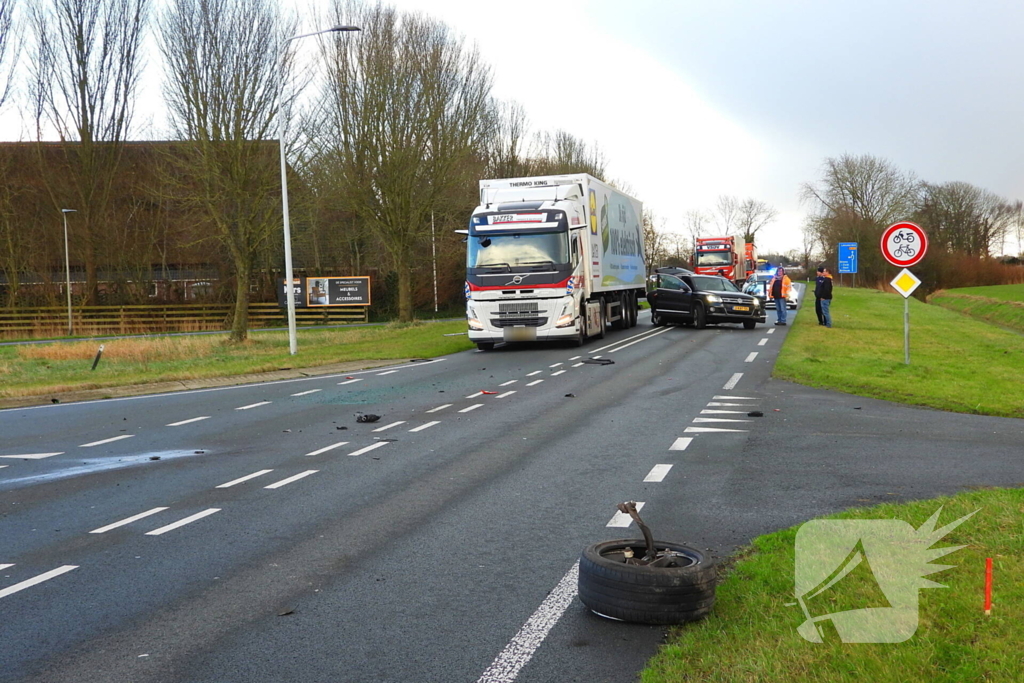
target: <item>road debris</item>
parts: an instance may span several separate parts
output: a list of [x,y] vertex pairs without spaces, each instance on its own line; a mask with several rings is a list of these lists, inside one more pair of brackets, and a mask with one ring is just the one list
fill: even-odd
[[380,420],[381,416],[374,414],[356,414],[356,421],[359,423],[374,423]]
[[580,362],[586,364],[605,365],[609,365],[614,364],[614,360],[603,358],[587,358]]
[[747,413],[748,418],[749,417],[763,417],[764,415],[765,414],[761,411],[752,411]]

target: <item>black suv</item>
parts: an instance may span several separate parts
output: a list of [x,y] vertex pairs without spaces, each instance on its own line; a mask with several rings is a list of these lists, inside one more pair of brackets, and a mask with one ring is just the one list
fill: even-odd
[[651,279],[651,288],[647,295],[652,311],[652,323],[657,326],[673,322],[691,323],[698,328],[703,328],[710,323],[742,323],[746,329],[753,329],[758,322],[765,323],[766,315],[762,302],[756,297],[742,292],[728,279],[716,276],[702,275],[671,275],[657,272]]

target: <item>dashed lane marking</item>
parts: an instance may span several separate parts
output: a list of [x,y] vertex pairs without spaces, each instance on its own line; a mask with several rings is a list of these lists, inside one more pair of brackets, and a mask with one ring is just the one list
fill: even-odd
[[567,371],[565,370],[560,370],[551,374],[552,377],[557,376],[558,376],[565,373]]
[[347,385],[363,381],[364,378],[353,378],[355,379],[351,379],[341,382],[339,382],[338,385]]
[[395,427],[405,424],[405,421],[398,421],[391,423],[372,430],[374,432],[382,432]]
[[673,466],[672,464],[658,464],[653,467],[643,481],[646,482],[662,482],[665,478]]
[[374,450],[388,444],[388,441],[381,441],[353,452],[348,455],[351,456],[358,456]]
[[53,452],[51,453],[37,453],[31,454],[3,455],[0,458],[15,459],[24,459],[33,460],[42,459],[59,455],[61,455],[65,452]]
[[577,360],[582,357],[578,355],[567,360],[572,361],[573,361]]
[[440,421],[432,421],[427,423],[426,423],[415,428],[409,430],[409,432],[419,432],[427,429],[440,423]]
[[293,397],[298,397],[308,395],[322,391],[321,389],[314,389],[306,391],[297,393],[290,395]]
[[682,451],[686,450],[693,440],[693,437],[678,437],[669,448],[670,451]]
[[526,376],[529,377],[537,375],[542,373],[544,371],[539,370],[527,374]]
[[753,406],[750,404],[733,403],[723,402],[718,402],[712,401],[707,404],[707,406],[712,408],[717,407],[742,407],[749,408]]
[[475,393],[465,397],[466,399],[470,399],[478,397],[484,395],[484,391],[479,391]]
[[539,379],[528,383],[524,386],[531,387],[537,385],[543,382],[545,380],[541,379]]
[[266,489],[277,489],[318,472],[318,470],[308,470],[263,487]]
[[[607,524],[606,527],[619,528],[626,528],[632,525],[633,521],[629,514],[621,512],[616,512],[615,514]],[[645,504],[644,502],[636,502],[635,506],[638,514]]]
[[578,363],[575,363],[571,366],[574,368],[580,367],[584,365],[583,361]]
[[749,430],[726,429],[722,428],[702,427],[691,427],[693,426],[685,428],[684,432],[689,433],[725,433],[729,432],[733,433],[748,432]]
[[262,406],[267,405],[271,403],[271,401],[264,401],[256,403],[236,408],[235,410],[247,410]]
[[769,340],[767,337],[760,340],[759,339],[758,345],[761,346],[765,346]]
[[10,466],[7,465],[0,465],[0,469],[6,468]]
[[751,420],[745,420],[726,418],[705,418],[697,417],[693,419],[694,423],[746,423],[751,422]]
[[701,414],[737,414],[746,415],[747,411],[724,410],[708,409],[701,410]]
[[134,435],[127,434],[103,440],[80,445],[80,447],[94,447],[100,445],[106,444],[133,437]]
[[776,330],[774,329],[769,329],[768,331],[767,329],[767,334],[774,334]]
[[0,564],[0,571],[10,567],[15,566],[13,563],[11,564]]
[[211,508],[195,514],[168,525],[146,533],[146,535],[158,536],[218,512],[222,509],[215,508]]
[[758,355],[758,352],[752,352],[746,357],[745,362],[749,363],[754,361]]
[[518,382],[518,380],[511,380],[506,382],[499,385],[500,387],[509,386]]
[[516,391],[512,390],[508,391],[496,396],[496,398],[502,398],[510,396],[516,393]]
[[319,455],[321,454],[335,449],[348,444],[350,442],[344,441],[327,446],[306,454],[306,457]]
[[729,396],[728,395],[715,395],[713,398],[716,400],[760,400],[755,397]]
[[430,410],[426,411],[426,413],[435,413],[450,407],[454,404],[444,404],[444,405],[434,408]]
[[128,524],[163,511],[169,509],[168,507],[157,507],[108,525],[89,532],[91,534],[101,534],[111,530]]
[[377,373],[376,372],[377,376],[381,376],[393,374],[398,372],[398,370],[391,370],[385,372]]
[[165,425],[168,427],[175,427],[210,419],[210,416],[202,416],[195,418],[184,420],[178,422],[172,423]]
[[734,373],[728,382],[723,386],[723,390],[732,390],[738,383],[743,376],[743,373]]
[[217,486],[215,488],[219,489],[231,487],[244,482],[265,475],[275,470],[272,469],[264,469]]
[[464,409],[457,411],[460,413],[467,413],[472,411],[483,406],[485,404],[475,404],[473,405],[468,407]]
[[549,366],[549,368],[555,368],[560,366],[564,364],[562,362],[558,362]]
[[0,590],[0,598],[3,598],[51,579],[78,568],[78,566],[72,565],[65,565],[4,589]]

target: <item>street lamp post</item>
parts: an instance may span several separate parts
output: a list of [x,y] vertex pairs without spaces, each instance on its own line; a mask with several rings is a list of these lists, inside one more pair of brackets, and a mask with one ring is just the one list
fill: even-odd
[[284,63],[287,44],[294,40],[326,33],[339,32],[360,31],[361,28],[354,26],[337,26],[331,28],[306,34],[297,35],[286,39],[281,48],[280,65],[281,82],[279,88],[278,109],[279,127],[280,160],[282,193],[285,270],[285,292],[287,309],[290,355],[297,354],[296,320],[290,233],[290,224],[286,166],[285,138],[286,134],[286,119],[284,109]]
[[73,209],[61,209],[63,217],[66,265],[67,308],[68,310],[68,336],[71,336],[73,332],[71,287],[70,274],[69,248],[67,222],[67,214],[77,211]]

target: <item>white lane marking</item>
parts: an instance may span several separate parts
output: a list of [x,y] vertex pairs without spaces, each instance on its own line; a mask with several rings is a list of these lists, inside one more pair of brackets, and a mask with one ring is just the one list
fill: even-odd
[[391,442],[385,441],[379,442],[358,450],[349,454],[349,456],[358,456],[376,449],[386,445]]
[[595,355],[591,357],[594,359],[599,359],[603,357],[600,355]]
[[[592,353],[596,353],[612,347],[617,345],[652,333],[652,330],[646,330],[642,332],[626,338],[626,339],[619,340],[594,350]],[[590,357],[598,357],[593,355]]]
[[80,445],[80,447],[92,447],[105,444],[110,443],[129,438],[132,438],[134,435],[127,434],[129,435],[123,435],[103,440]]
[[745,423],[751,422],[751,420],[730,419],[724,418],[705,418],[697,417],[693,419],[693,423],[734,423],[738,422]]
[[301,473],[297,474],[264,487],[266,489],[277,489],[318,472],[318,470],[308,470]]
[[738,383],[743,376],[743,373],[734,373],[728,382],[723,386],[723,390],[732,390]]
[[119,527],[129,524],[133,522],[163,511],[169,509],[168,507],[158,507],[130,517],[89,532],[92,534],[100,534]]
[[749,363],[754,361],[758,355],[758,352],[752,352],[746,357],[745,362]]
[[[615,514],[607,524],[606,527],[622,528],[626,528],[632,525],[633,521],[629,514],[621,512],[616,512]],[[639,512],[645,504],[644,502],[636,502],[636,511]]]
[[479,391],[475,393],[465,397],[467,399],[471,399],[485,394],[484,393],[483,391]]
[[703,409],[700,414],[737,414],[746,415],[747,411],[721,410],[711,409]]
[[7,465],[0,465],[0,469],[10,467]]
[[775,329],[769,329],[768,331],[767,329],[767,334],[773,334],[775,333]]
[[167,423],[166,427],[174,427],[192,423],[208,419],[211,417],[209,416],[203,416],[168,424]]
[[551,374],[552,377],[557,376],[558,376],[565,373],[567,371],[565,370],[560,370]]
[[502,398],[510,396],[516,393],[516,391],[515,390],[511,390],[503,393],[495,397],[498,398]]
[[541,379],[539,379],[528,383],[525,386],[529,387],[537,385],[543,382],[545,380]]
[[646,482],[662,482],[673,466],[672,464],[658,464],[653,467],[643,481]]
[[573,368],[580,367],[584,365],[583,361],[572,365]]
[[529,662],[548,634],[575,598],[577,593],[579,563],[577,561],[544,600],[509,643],[479,678],[477,683],[512,683],[522,668]]
[[327,446],[306,454],[306,457],[319,455],[321,454],[348,444],[350,442],[344,441]]
[[747,432],[750,430],[725,429],[721,428],[701,427],[687,427],[683,432],[690,433],[708,433],[731,432],[737,433],[742,432]]
[[216,486],[217,489],[228,488],[238,484],[264,475],[273,471],[273,469],[264,469],[220,485]]
[[560,366],[564,364],[562,362],[558,362],[549,366],[549,368],[555,368]]
[[473,405],[468,407],[464,409],[457,411],[460,413],[467,413],[472,411],[478,408],[483,406],[483,404],[475,404]]
[[537,375],[542,373],[544,371],[539,370],[527,374],[526,376],[529,377]]
[[0,456],[0,458],[17,459],[26,459],[33,460],[42,459],[63,454],[63,452],[54,452],[50,453],[39,453],[31,454],[9,455]]
[[405,421],[396,421],[396,422],[388,424],[372,430],[374,432],[382,432],[395,427],[405,424]]
[[11,586],[0,591],[0,598],[3,598],[73,570],[78,568],[78,566],[72,565],[65,565],[27,580]]
[[433,413],[438,412],[452,406],[454,404],[445,404],[427,411],[425,412],[428,413]]
[[708,407],[743,407],[750,408],[754,406],[751,404],[730,403],[726,402],[715,402],[714,401],[707,403]]
[[270,401],[264,401],[236,408],[235,410],[247,410],[269,404],[272,402]]
[[764,339],[759,340],[758,345],[761,346],[765,346],[769,340],[766,336]]
[[376,376],[381,376],[393,374],[398,372],[398,370],[392,370],[383,372],[379,373],[375,373],[378,375]]
[[506,382],[499,385],[500,387],[509,386],[518,382],[518,380],[511,380]]
[[339,387],[341,385],[345,385],[352,384],[358,382],[363,381],[363,378],[356,378],[341,382],[338,383]]
[[426,423],[415,428],[409,430],[409,432],[419,432],[429,428],[438,424],[440,424],[440,421],[433,421]]
[[716,400],[760,400],[755,397],[727,396],[729,395],[715,395],[713,398]]
[[582,357],[578,355],[567,360],[572,361],[573,361],[577,360]]
[[[621,350],[638,343],[648,340],[656,336],[670,331],[675,328],[667,327],[666,328],[659,330],[648,336],[628,343],[611,350],[607,353],[614,353]],[[599,358],[596,355],[595,358]]]
[[693,437],[680,437],[675,440],[668,450],[673,451],[682,451],[686,450],[693,440]]
[[217,508],[211,508],[195,514],[168,525],[146,533],[145,535],[149,535],[158,536],[213,514],[221,510]]
[[3,570],[10,567],[15,566],[13,563],[11,564],[0,564],[0,570]]
[[297,393],[290,395],[293,397],[298,397],[316,393],[321,391],[321,389],[314,389],[306,391]]

